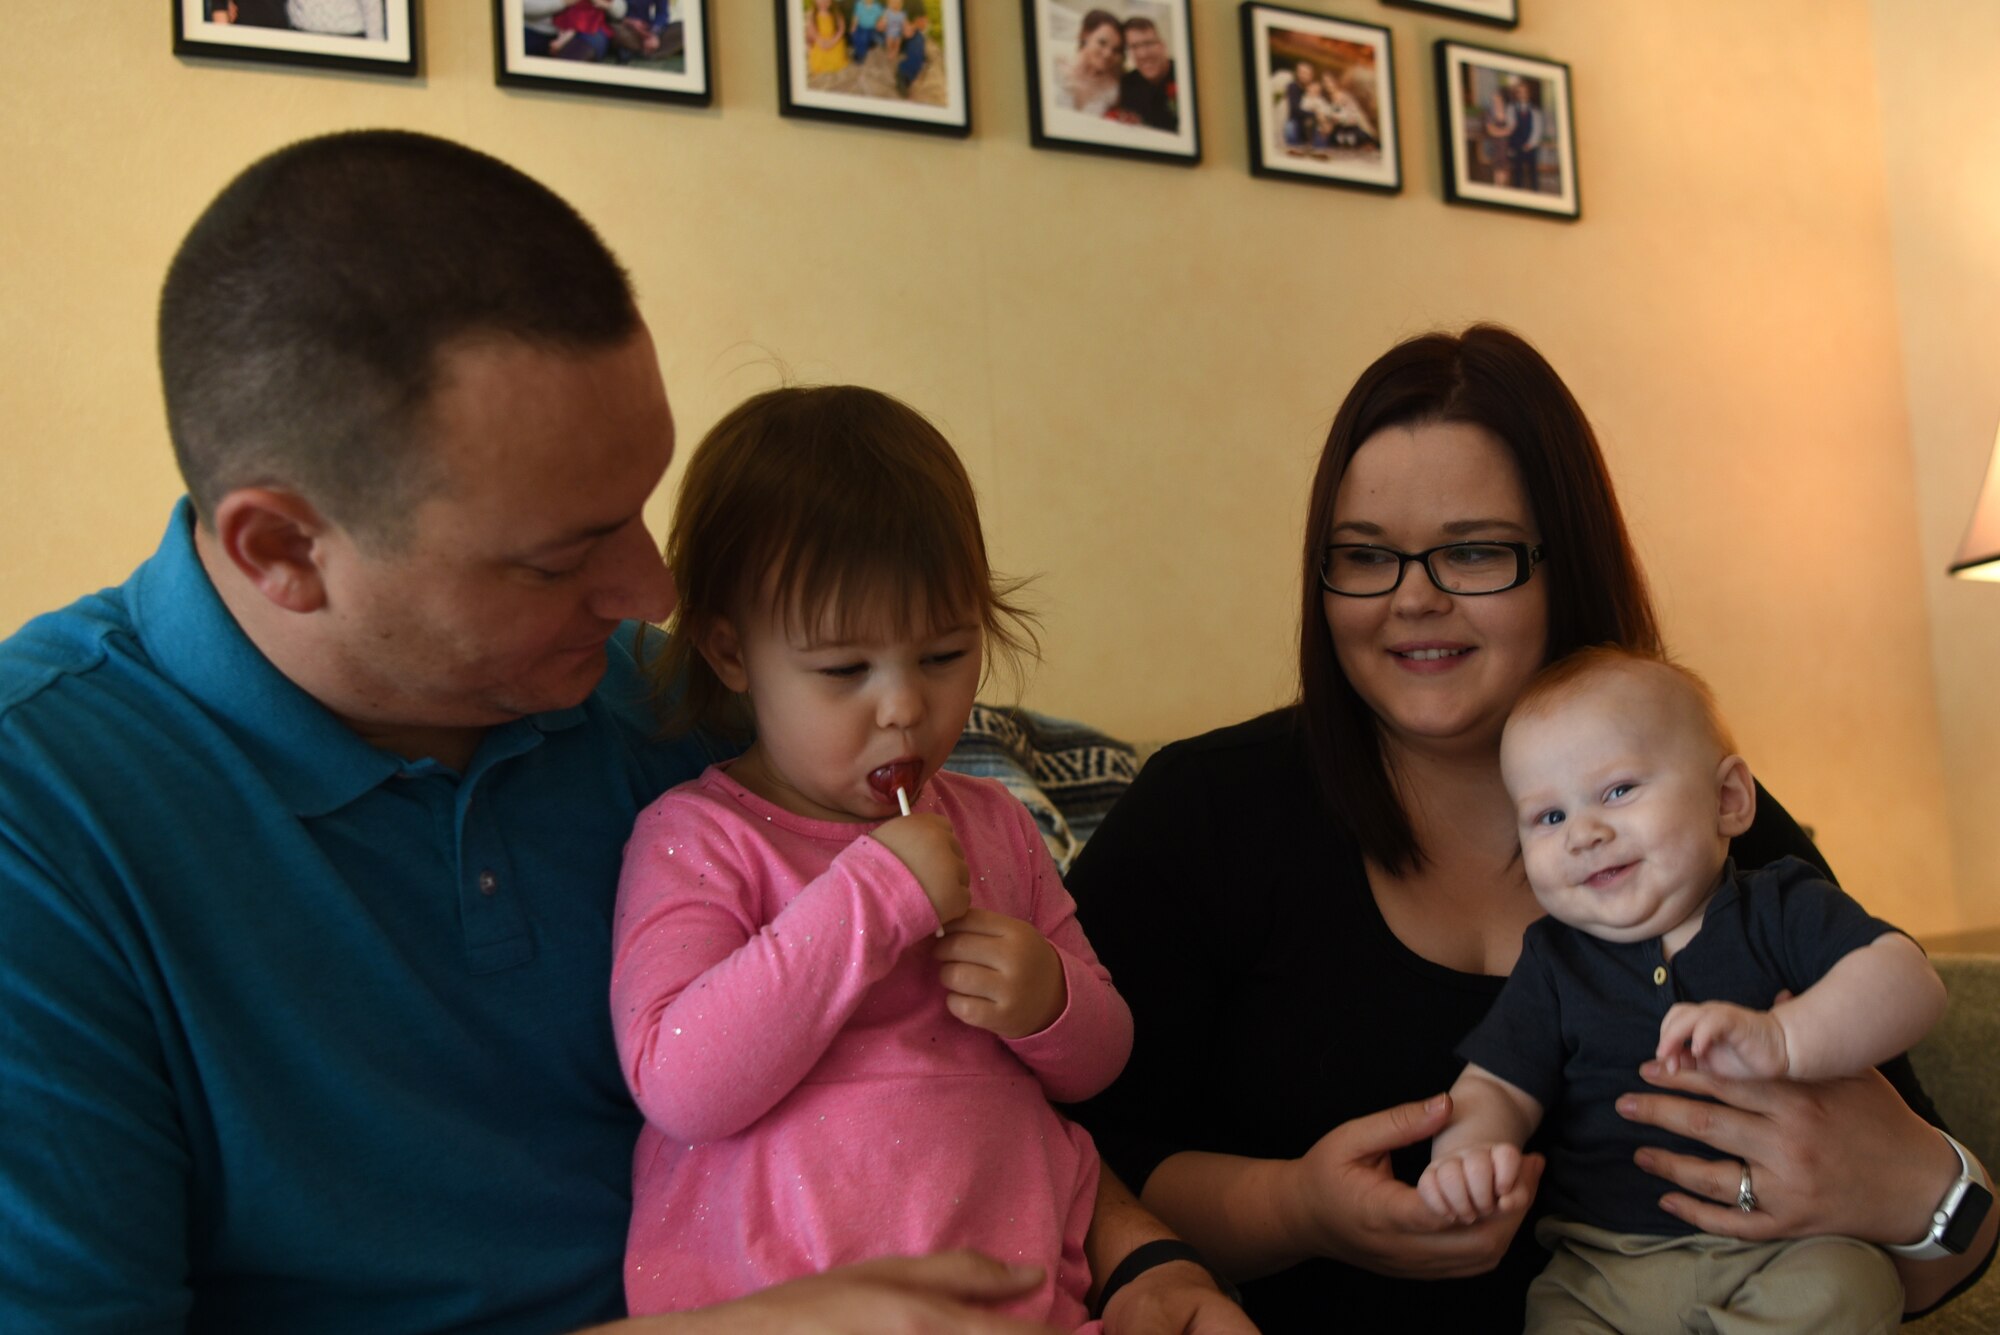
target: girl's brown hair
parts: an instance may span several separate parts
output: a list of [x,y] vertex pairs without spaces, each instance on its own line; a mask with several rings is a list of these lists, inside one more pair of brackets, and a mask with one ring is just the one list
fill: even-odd
[[835,608],[844,619],[886,613],[901,634],[920,631],[919,616],[941,626],[973,609],[985,633],[988,666],[1003,658],[1015,676],[1038,651],[1033,619],[1015,599],[1024,581],[1003,578],[990,569],[972,486],[961,462],[935,425],[888,394],[856,386],[793,387],[760,393],[724,416],[696,447],[681,484],[665,552],[681,598],[667,647],[650,667],[671,727],[698,726],[727,734],[747,731],[748,713],[703,659],[698,647],[712,627],[774,590],[789,626],[814,630],[824,609]]
[[1545,663],[1584,645],[1607,642],[1653,656],[1662,649],[1652,604],[1594,433],[1583,411],[1555,371],[1533,346],[1506,328],[1478,323],[1459,334],[1435,333],[1412,338],[1389,350],[1361,374],[1335,416],[1312,486],[1303,550],[1299,717],[1312,767],[1326,803],[1368,857],[1395,873],[1420,865],[1425,856],[1390,777],[1376,716],[1342,673],[1327,628],[1318,576],[1340,482],[1357,449],[1385,428],[1437,423],[1466,423],[1483,427],[1503,442],[1518,468],[1547,554],[1533,576],[1547,582],[1548,628]]

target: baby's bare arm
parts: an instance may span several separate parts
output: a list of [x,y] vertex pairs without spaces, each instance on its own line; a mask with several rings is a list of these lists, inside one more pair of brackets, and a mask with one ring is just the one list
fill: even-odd
[[1452,1088],[1453,1119],[1434,1140],[1432,1159],[1418,1182],[1418,1194],[1436,1215],[1470,1225],[1505,1210],[1523,1208],[1526,1202],[1520,1198],[1521,1145],[1539,1122],[1542,1111],[1539,1103],[1517,1087],[1474,1065],[1469,1065]]
[[1544,1111],[1540,1103],[1524,1091],[1475,1064],[1468,1064],[1450,1090],[1453,1110],[1451,1122],[1434,1138],[1432,1156],[1434,1161],[1467,1146],[1500,1143],[1522,1146],[1539,1124]]
[[1785,1032],[1790,1079],[1817,1080],[1853,1075],[1906,1052],[1922,1038],[1943,1014],[1947,996],[1942,982],[1919,946],[1908,937],[1893,931],[1846,955],[1816,984],[1772,1010]]

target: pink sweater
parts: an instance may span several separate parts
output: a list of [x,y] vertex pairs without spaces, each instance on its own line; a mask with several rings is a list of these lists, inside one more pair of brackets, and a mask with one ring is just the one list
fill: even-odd
[[971,868],[973,905],[1031,921],[1058,949],[1067,987],[1067,1007],[1043,1032],[1007,1041],[950,1015],[932,954],[937,916],[916,878],[870,834],[874,825],[816,821],[781,811],[713,768],[642,812],[626,850],[616,917],[611,1011],[624,1072],[647,1122],[637,1146],[625,1286],[633,1314],[692,1308],[864,1258],[962,1247],[1049,1267],[1042,1289],[1007,1310],[1069,1329],[1083,1322],[1089,1278],[1082,1248],[1095,1197],[1099,1162],[1089,1136],[1048,1105],[1092,1096],[1118,1075],[1132,1044],[1131,1014],[1074,919],[1074,907],[1026,809],[997,783],[944,772],[931,778],[916,807],[949,818]]

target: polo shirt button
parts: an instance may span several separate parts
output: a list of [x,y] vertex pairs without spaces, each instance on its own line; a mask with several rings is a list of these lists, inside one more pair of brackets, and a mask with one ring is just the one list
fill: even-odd
[[477,883],[480,891],[483,895],[491,896],[497,891],[498,877],[489,869],[480,872]]
[[1653,981],[1656,986],[1665,984],[1667,977],[1667,972],[1663,966],[1656,966],[1653,975]]

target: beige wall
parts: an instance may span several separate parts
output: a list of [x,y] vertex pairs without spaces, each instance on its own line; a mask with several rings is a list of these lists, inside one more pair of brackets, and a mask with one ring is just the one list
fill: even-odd
[[[1967,747],[2000,725],[1973,685],[2000,616],[1993,590],[1945,588],[1935,576],[1993,410],[1969,386],[1993,366],[1930,356],[1952,333],[1907,309],[1944,293],[1974,320],[1968,266],[1990,226],[1934,251],[1910,181],[1957,157],[1998,39],[1952,62],[1968,112],[1949,136],[1917,128],[1945,91],[1924,86],[1937,23],[1904,20],[1902,0],[1523,0],[1528,21],[1511,35],[1351,0],[1333,8],[1395,30],[1406,189],[1389,198],[1247,177],[1235,4],[1195,0],[1205,162],[1194,171],[1027,147],[1018,4],[968,0],[976,135],[964,142],[778,118],[768,3],[716,0],[720,99],[709,111],[495,89],[488,4],[429,0],[420,82],[175,61],[161,21],[92,27],[85,58],[17,42],[1,51],[0,350],[0,459],[0,628],[124,573],[150,550],[176,488],[158,412],[149,330],[157,280],[179,234],[213,191],[254,155],[307,132],[382,123],[445,133],[508,157],[576,201],[635,269],[686,440],[779,373],[870,382],[903,395],[942,421],[974,471],[1001,564],[1039,573],[1048,655],[1027,700],[1135,737],[1186,733],[1273,705],[1289,694],[1302,488],[1330,413],[1359,367],[1401,334],[1488,317],[1519,327],[1547,351],[1597,420],[1677,646],[1718,687],[1760,774],[1819,835],[1842,877],[1874,907],[1923,932],[2000,921],[2000,853]],[[1578,226],[1440,203],[1429,43],[1445,34],[1565,60],[1574,67],[1584,219]],[[1877,90],[1878,47],[1891,111],[1893,224]]]
[[2000,129],[1996,129],[1991,98],[1993,70],[2000,65],[2000,7],[1961,0],[1873,0],[1882,98],[1882,123],[1902,352],[1906,370],[1908,431],[1915,460],[1925,603],[1942,736],[1942,755],[1958,915],[1969,924],[2000,922],[2000,657],[2000,588],[1944,576],[1965,530],[2000,421]]

